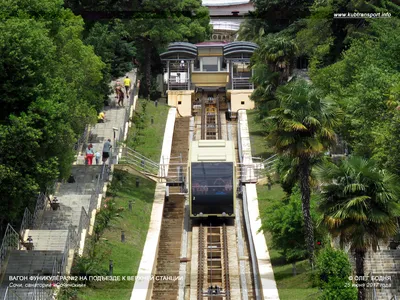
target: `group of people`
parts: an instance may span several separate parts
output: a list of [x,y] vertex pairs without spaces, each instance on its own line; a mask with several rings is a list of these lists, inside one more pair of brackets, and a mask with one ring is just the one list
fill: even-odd
[[101,156],[100,151],[98,151],[94,152],[93,145],[89,144],[86,150],[85,162],[88,166],[93,164],[93,158],[95,158],[96,164],[100,164],[100,160],[102,157],[102,162],[105,163],[110,156],[110,152],[112,147],[111,143],[111,139],[108,139],[104,144],[103,148],[103,152]]
[[[131,86],[132,84],[131,79],[127,75],[123,82],[124,86],[124,90],[123,87],[120,81],[116,81],[114,88],[116,96],[115,98],[118,99],[117,105],[120,106],[124,107],[123,100],[124,102],[125,94],[127,98],[129,98]],[[106,116],[104,111],[100,111],[98,115],[97,120],[98,123],[104,123],[106,119]]]
[[[85,163],[88,165],[93,165],[93,158],[95,158],[96,164],[99,164],[101,157],[103,162],[106,162],[110,155],[110,149],[112,148],[110,138],[104,143],[102,157],[99,151],[94,151],[92,143],[91,145],[90,143],[86,149]],[[125,92],[123,91],[123,87],[119,81],[117,81],[114,87],[115,93],[118,100],[118,105],[124,107],[123,103],[125,96],[129,98],[131,86],[132,84],[131,80],[128,75],[123,81]],[[97,118],[98,123],[104,123],[106,119],[106,114],[104,111],[100,111]]]
[[[123,103],[125,95],[124,96],[123,88],[120,82],[121,81],[117,81],[114,87],[116,95],[116,97],[118,100],[118,105],[123,107],[124,106]],[[126,97],[129,98],[131,86],[131,80],[128,75],[126,77],[123,82],[124,84]]]

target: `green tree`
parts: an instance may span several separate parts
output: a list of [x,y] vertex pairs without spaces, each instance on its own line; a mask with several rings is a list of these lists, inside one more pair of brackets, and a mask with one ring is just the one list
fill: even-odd
[[349,277],[352,273],[351,266],[349,259],[346,253],[342,251],[327,247],[318,254],[316,262],[316,266],[317,286],[323,289],[323,293],[318,299],[325,300],[339,300],[344,299],[353,300],[357,300],[357,289],[353,287]]
[[101,91],[99,91],[104,65],[99,57],[94,54],[92,47],[84,45],[82,40],[83,22],[81,18],[74,16],[72,12],[63,8],[63,2],[58,0],[45,0],[40,2],[28,0],[0,1],[0,29],[3,33],[0,37],[0,95],[3,105],[0,115],[0,167],[2,171],[0,200],[2,208],[0,218],[2,225],[21,220],[24,206],[33,207],[37,192],[47,190],[59,176],[65,178],[69,173],[74,157],[73,146],[86,124],[96,121],[96,109],[102,105]]
[[[262,218],[262,230],[270,232],[272,235],[272,247],[281,251],[282,254],[287,262],[292,263],[293,267],[293,275],[296,275],[296,262],[307,257],[307,248],[305,238],[305,232],[304,221],[301,209],[302,204],[301,199],[301,194],[297,188],[287,199],[275,201],[270,207],[266,208]],[[312,201],[311,212],[312,218],[315,222],[317,220],[317,216],[315,212],[315,196]]]
[[[354,156],[342,161],[337,165],[330,163],[318,167],[316,172],[322,183],[322,198],[319,204],[319,209],[323,215],[321,223],[326,226],[333,237],[338,237],[341,245],[350,245],[356,261],[356,276],[364,276],[364,262],[365,254],[370,247],[376,249],[379,240],[395,235],[398,229],[397,224],[397,219],[400,215],[400,205],[398,201],[400,194],[400,190],[398,186],[399,178],[379,168],[374,161]],[[365,299],[365,289],[362,285],[363,281],[359,282],[358,297],[361,300]]]
[[150,95],[152,79],[152,68],[159,72],[161,66],[158,54],[162,53],[170,42],[200,42],[207,38],[212,31],[208,10],[206,7],[201,6],[201,1],[197,0],[182,0],[178,1],[172,0],[157,0],[155,1],[144,1],[141,5],[142,12],[135,18],[130,21],[129,27],[131,30],[133,39],[142,47],[138,48],[138,58],[141,63],[140,68],[145,78],[145,84],[143,84],[145,98]]
[[314,259],[314,228],[310,212],[310,207],[311,185],[310,180],[312,163],[318,157],[331,145],[335,142],[335,137],[334,127],[338,125],[342,114],[335,103],[323,97],[320,91],[304,80],[297,80],[279,88],[276,95],[279,102],[279,107],[271,111],[268,119],[271,123],[271,130],[267,138],[276,152],[283,156],[287,156],[296,161],[298,168],[299,185],[302,196],[302,208],[304,220],[307,246],[310,263],[313,267]]

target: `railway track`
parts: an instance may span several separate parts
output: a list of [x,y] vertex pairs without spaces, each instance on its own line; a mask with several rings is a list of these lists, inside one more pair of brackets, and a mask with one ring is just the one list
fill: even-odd
[[211,299],[230,300],[231,296],[230,289],[228,243],[228,234],[226,225],[218,226],[205,226],[200,224],[198,231],[198,257],[197,300]]
[[202,101],[201,120],[201,139],[206,140],[211,140],[222,139],[222,134],[220,112],[220,97],[208,97],[206,100],[205,97]]

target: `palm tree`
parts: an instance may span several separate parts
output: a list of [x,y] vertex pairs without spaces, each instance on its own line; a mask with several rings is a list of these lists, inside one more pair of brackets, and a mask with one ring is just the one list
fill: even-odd
[[[371,246],[375,251],[380,239],[385,240],[397,233],[397,218],[400,214],[400,205],[398,201],[400,195],[397,177],[379,169],[374,161],[354,156],[342,161],[337,165],[330,163],[316,168],[316,173],[322,182],[322,198],[319,204],[319,210],[323,213],[321,221],[326,226],[333,237],[339,237],[340,246],[349,245],[356,262],[356,276],[364,276],[364,259],[366,251]],[[365,288],[360,285],[358,292],[358,299],[365,300]],[[359,280],[357,284],[363,284]]]
[[280,154],[295,160],[298,170],[298,177],[300,189],[302,196],[302,208],[305,226],[306,240],[309,256],[309,260],[312,267],[314,262],[314,230],[310,212],[310,196],[311,192],[310,183],[311,167],[315,160],[331,145],[335,142],[335,133],[333,128],[339,124],[342,113],[338,107],[332,102],[321,95],[320,91],[304,80],[297,80],[277,89],[276,97],[279,103],[279,107],[271,111],[268,119],[271,127],[269,132],[268,139],[275,151]]

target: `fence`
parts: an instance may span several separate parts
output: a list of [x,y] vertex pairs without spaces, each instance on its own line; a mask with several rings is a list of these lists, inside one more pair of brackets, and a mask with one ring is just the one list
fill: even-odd
[[33,228],[38,228],[40,225],[40,220],[46,208],[47,204],[46,194],[40,193],[37,199],[36,204],[36,205],[33,216],[33,220],[32,224]]
[[61,263],[61,276],[65,276],[67,273],[68,261],[70,257],[72,250],[72,256],[74,255],[75,251],[77,248],[78,237],[79,233],[76,232],[72,225],[70,225],[68,229],[68,232],[66,244],[64,248],[63,255]]
[[10,224],[8,224],[2,242],[0,250],[0,271],[4,272],[5,263],[11,251],[19,249],[20,243],[19,235],[13,228]]
[[23,238],[24,232],[27,229],[32,227],[34,219],[34,215],[30,212],[28,208],[25,208],[24,214],[23,217],[21,224],[20,230],[19,232],[21,237]]

